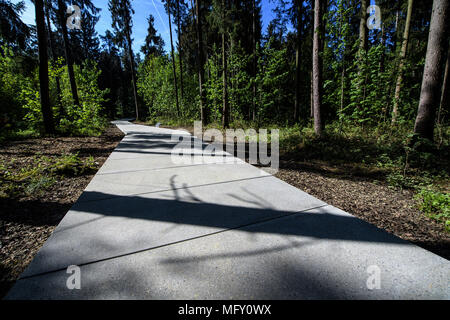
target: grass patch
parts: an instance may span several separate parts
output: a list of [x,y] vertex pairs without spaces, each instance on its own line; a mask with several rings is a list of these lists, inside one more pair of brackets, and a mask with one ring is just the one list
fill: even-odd
[[423,188],[416,194],[415,199],[418,201],[420,210],[430,217],[438,221],[443,223],[447,232],[450,232],[450,194],[434,190],[430,188]]
[[92,156],[83,160],[77,154],[67,154],[57,157],[35,156],[31,164],[23,166],[16,165],[14,160],[7,164],[0,164],[0,197],[9,198],[14,198],[24,196],[30,196],[35,195],[40,196],[44,191],[49,189],[57,181],[65,177],[73,177],[93,173],[98,169]]

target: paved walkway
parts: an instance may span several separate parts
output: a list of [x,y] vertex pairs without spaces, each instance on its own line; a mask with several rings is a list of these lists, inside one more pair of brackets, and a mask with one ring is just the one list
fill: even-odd
[[[170,154],[177,142],[171,140],[173,130],[137,125],[118,120],[117,126],[127,134],[92,180],[79,199],[69,211],[9,293],[6,299],[281,299],[449,299],[450,262],[440,257],[391,235],[353,216],[325,203],[242,161],[231,164],[177,163]],[[68,290],[66,283],[69,276],[66,268],[74,264],[81,268],[81,289]],[[377,288],[377,274],[380,280]]]

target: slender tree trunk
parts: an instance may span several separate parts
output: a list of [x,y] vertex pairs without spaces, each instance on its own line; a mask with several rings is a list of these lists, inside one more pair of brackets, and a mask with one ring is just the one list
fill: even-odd
[[433,141],[434,125],[434,120],[437,107],[440,101],[440,94],[442,82],[443,66],[445,57],[446,47],[448,43],[450,11],[450,4],[448,0],[434,0],[433,5],[428,40],[426,57],[420,97],[417,116],[415,123],[414,132],[419,136]]
[[384,27],[384,23],[382,23],[381,26],[381,43],[383,50],[381,54],[379,67],[380,73],[383,73],[385,70],[385,41],[386,39]]
[[132,43],[129,30],[126,30],[127,45],[130,67],[132,84],[133,88],[133,92],[135,105],[136,116],[136,120],[139,120],[139,113],[138,96],[137,91],[136,78],[134,60],[134,55],[132,49]]
[[172,35],[171,18],[170,9],[171,1],[167,1],[167,11],[169,22],[170,41],[171,45],[171,50],[172,62],[174,81],[175,94],[177,113],[178,117],[180,117],[180,112],[178,96],[177,76],[176,72],[176,68],[174,50]]
[[[51,26],[49,15],[49,8],[47,8],[44,4],[44,10],[47,24],[48,28],[48,33],[50,45],[51,52],[51,56],[54,61],[57,59],[57,56],[55,48],[55,44],[52,31]],[[62,102],[61,88],[60,81],[60,77],[56,75],[55,80],[56,84],[57,96],[59,106],[60,118],[64,113],[64,108]]]
[[296,63],[295,86],[295,91],[294,114],[294,123],[297,123],[299,119],[300,108],[301,88],[300,86],[301,72],[300,64],[301,60],[301,46],[302,38],[303,22],[302,18],[303,14],[303,1],[301,0],[294,1],[297,11],[298,16],[297,21],[297,27],[296,50]]
[[69,80],[71,88],[72,96],[74,104],[78,106],[80,105],[78,94],[77,87],[74,74],[73,66],[73,62],[71,54],[69,41],[67,28],[65,19],[65,15],[66,7],[62,0],[58,0],[58,8],[59,22],[61,30],[62,30],[64,47],[66,61],[68,72]]
[[442,110],[449,110],[449,104],[450,86],[449,75],[450,53],[450,47],[449,45],[447,56],[444,75],[443,83],[442,88],[441,100],[438,113],[437,122],[439,125],[441,122],[441,118]]
[[184,90],[183,71],[183,65],[182,60],[183,56],[182,51],[181,25],[180,14],[180,2],[181,1],[177,0],[177,24],[178,34],[179,52],[179,56],[180,76],[180,82],[181,98],[182,102],[184,98]]
[[313,49],[313,86],[314,108],[314,129],[317,136],[320,137],[322,136],[322,120],[321,115],[322,93],[322,60],[320,52],[321,45],[322,17],[322,11],[323,7],[322,0],[315,0],[314,13],[314,26]]
[[400,97],[401,88],[403,79],[403,71],[406,57],[407,53],[407,47],[408,45],[410,28],[412,12],[413,4],[413,0],[408,0],[408,4],[407,15],[401,50],[399,58],[399,64],[396,84],[394,98],[392,117],[392,124],[396,123],[398,116],[398,108]]
[[253,60],[252,71],[253,75],[252,92],[252,120],[255,121],[256,117],[256,82],[257,66],[256,45],[256,1],[252,0],[252,40]]
[[47,42],[45,27],[45,22],[43,0],[35,0],[35,13],[37,32],[38,41],[39,61],[39,72],[40,94],[40,99],[44,125],[45,132],[48,134],[54,133],[55,129],[53,120],[52,109],[50,105],[49,86],[48,65]]
[[225,4],[225,0],[222,0],[222,57],[222,65],[223,87],[223,103],[222,118],[222,122],[223,128],[229,128],[229,116],[228,99],[227,76],[227,68],[226,45],[225,37],[226,31],[226,16],[225,11],[226,9]]
[[[366,26],[367,20],[367,6],[368,0],[361,0],[360,22],[359,29],[359,48],[357,57],[358,59],[358,89],[361,89],[364,93],[365,89],[365,80],[363,83],[362,78],[364,77],[363,72],[363,68],[366,62],[365,58],[367,51],[367,30]],[[359,108],[361,108],[361,101],[359,101]],[[360,87],[362,83],[362,88]]]
[[367,30],[366,26],[367,20],[367,5],[368,1],[366,0],[361,0],[361,10],[360,14],[361,14],[360,20],[359,33],[359,42],[360,40],[359,46],[360,50],[364,51],[364,53],[367,49]]
[[200,100],[201,120],[204,126],[208,123],[208,116],[207,112],[206,105],[205,93],[203,89],[204,75],[204,61],[203,44],[202,33],[201,10],[201,0],[196,0],[196,13],[197,21],[196,25],[197,41],[197,48],[198,66],[199,88]]

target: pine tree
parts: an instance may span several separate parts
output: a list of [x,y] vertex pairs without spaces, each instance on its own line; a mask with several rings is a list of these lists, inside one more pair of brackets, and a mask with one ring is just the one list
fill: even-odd
[[44,8],[43,0],[35,0],[35,9],[37,33],[38,38],[39,60],[39,74],[40,94],[41,108],[43,117],[45,132],[48,133],[54,133],[55,129],[53,120],[52,109],[50,105],[49,88],[48,63],[47,44],[47,40],[45,27]]
[[423,138],[433,141],[435,113],[440,101],[440,94],[442,82],[442,78],[446,48],[448,41],[450,13],[450,4],[448,0],[434,0],[433,5],[428,40],[426,57],[418,110],[414,129],[414,133]]
[[135,63],[134,56],[132,48],[132,41],[131,37],[132,29],[132,14],[134,14],[134,11],[131,5],[130,0],[109,0],[108,6],[112,16],[112,26],[116,33],[116,37],[119,44],[127,51],[130,68],[131,77],[135,107],[136,119],[137,121],[139,118],[139,110],[137,88],[136,82]]

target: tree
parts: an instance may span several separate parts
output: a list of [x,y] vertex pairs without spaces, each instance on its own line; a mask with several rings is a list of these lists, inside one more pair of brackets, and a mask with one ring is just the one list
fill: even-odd
[[437,120],[438,125],[441,121],[442,110],[447,111],[448,113],[449,107],[450,83],[449,75],[450,53],[450,47],[449,45],[445,67],[444,77],[443,82],[442,88],[441,99]]
[[396,84],[392,116],[392,123],[396,123],[398,115],[398,109],[400,97],[401,88],[403,79],[403,72],[407,51],[411,21],[412,12],[413,6],[413,0],[408,0],[408,4],[406,21],[404,30],[403,37],[402,45],[399,58],[399,64]]
[[318,137],[322,137],[322,119],[321,115],[322,99],[322,62],[321,51],[322,23],[322,18],[323,0],[315,0],[314,9],[314,25],[313,48],[313,90],[314,112],[314,127],[315,133]]
[[360,52],[366,53],[367,49],[367,30],[366,26],[367,16],[367,0],[361,0],[360,22],[359,29],[359,46]]
[[176,71],[175,58],[173,42],[172,33],[171,15],[170,11],[171,5],[171,1],[167,0],[166,5],[166,10],[168,15],[169,25],[170,39],[171,47],[172,67],[173,67],[174,87],[176,102],[177,114],[179,118],[180,116],[180,110],[178,96],[177,74]]
[[[178,45],[179,43],[178,50],[179,56],[180,76],[180,81],[181,97],[182,101],[184,97],[184,91],[183,70],[183,60],[182,45],[181,20],[180,0],[176,0],[177,6],[177,10],[176,19],[178,38]],[[184,1],[183,4],[184,6]]]
[[80,105],[78,94],[77,85],[75,79],[74,71],[73,66],[73,60],[71,55],[71,51],[69,41],[68,32],[66,24],[65,14],[66,10],[66,6],[63,0],[58,0],[58,18],[59,26],[62,32],[63,37],[64,49],[66,61],[68,72],[69,80],[71,88],[72,96],[74,104],[78,106]]
[[20,14],[25,10],[25,6],[24,2],[20,2],[16,4],[14,4],[9,1],[4,0],[0,0],[0,39],[5,40],[7,44],[14,45],[18,45],[19,48],[24,49],[26,46],[26,42],[30,36],[30,29],[20,18]]
[[157,34],[157,31],[154,26],[154,18],[151,14],[147,19],[148,23],[147,36],[146,36],[144,45],[141,47],[141,51],[144,55],[144,57],[151,55],[160,56],[164,54],[164,41],[161,36]]
[[301,65],[300,67],[301,59],[301,46],[302,42],[303,22],[303,0],[294,0],[294,5],[297,11],[297,17],[296,22],[297,26],[296,49],[296,59],[295,64],[296,62],[295,86],[295,93],[294,116],[294,122],[297,122],[299,118],[300,105],[301,93],[300,83],[301,73]]
[[427,48],[426,57],[419,102],[418,110],[414,128],[414,133],[423,138],[433,141],[434,125],[434,120],[437,107],[440,101],[440,94],[442,82],[443,66],[445,57],[446,47],[448,44],[448,36],[450,8],[450,4],[448,0],[434,0],[433,4]]
[[[47,0],[44,3],[44,8],[46,21],[47,23],[47,27],[49,38],[51,56],[54,62],[57,58],[58,58],[55,47],[55,41],[54,39],[50,21],[50,12],[53,9],[51,1]],[[64,108],[62,103],[61,86],[60,81],[60,77],[57,75],[55,78],[57,94],[58,104],[59,104],[60,118],[64,113]]]
[[196,24],[197,44],[198,74],[199,88],[200,102],[201,120],[204,126],[208,123],[208,116],[206,106],[205,97],[205,93],[203,89],[204,81],[204,52],[202,34],[202,29],[201,0],[195,0],[196,14]]
[[227,76],[227,68],[226,45],[226,24],[227,26],[226,17],[226,11],[227,9],[225,4],[225,0],[222,0],[221,6],[222,16],[222,26],[221,30],[222,36],[222,66],[223,88],[223,101],[222,118],[222,122],[223,128],[227,128],[229,125],[229,112],[228,99]]
[[134,100],[135,104],[136,120],[140,119],[139,118],[139,111],[137,90],[136,81],[135,65],[134,56],[132,48],[132,41],[131,37],[132,29],[132,19],[131,15],[135,13],[131,5],[130,0],[109,0],[108,6],[112,16],[112,26],[116,33],[117,40],[127,52],[128,54],[129,61],[131,73],[131,78],[133,89]]
[[50,105],[49,88],[48,63],[47,44],[47,40],[45,27],[44,8],[43,0],[35,0],[35,7],[36,23],[38,39],[39,61],[39,74],[40,94],[41,108],[43,117],[45,132],[51,134],[49,133],[54,133],[55,130],[53,120],[52,109]]

